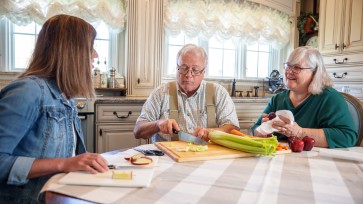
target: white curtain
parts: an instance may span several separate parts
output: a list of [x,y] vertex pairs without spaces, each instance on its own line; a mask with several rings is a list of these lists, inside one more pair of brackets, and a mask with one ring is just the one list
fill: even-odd
[[235,42],[242,42],[248,44],[258,42],[272,45],[280,49],[289,43],[291,28],[291,24],[289,20],[289,15],[265,6],[258,4],[242,0],[165,0],[164,19],[165,33],[172,36],[177,35],[182,32],[189,37],[194,37],[198,36],[207,39],[213,36],[221,41],[231,39]]
[[81,18],[94,25],[96,25],[102,21],[109,26],[111,32],[120,32],[125,29],[126,11],[126,6],[124,0],[0,0],[0,18],[5,16],[13,23],[20,25],[26,25],[35,22],[38,24],[43,24],[49,17],[59,14],[64,14],[73,15]]

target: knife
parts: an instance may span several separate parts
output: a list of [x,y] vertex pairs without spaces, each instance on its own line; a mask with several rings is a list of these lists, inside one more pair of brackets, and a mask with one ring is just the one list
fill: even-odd
[[173,129],[173,133],[178,134],[179,138],[179,140],[185,141],[186,142],[193,143],[199,145],[205,145],[209,143],[207,142],[206,141],[195,136],[181,131],[176,131],[178,130]]

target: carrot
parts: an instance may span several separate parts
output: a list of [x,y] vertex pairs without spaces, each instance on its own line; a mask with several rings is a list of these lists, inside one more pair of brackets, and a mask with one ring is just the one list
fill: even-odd
[[233,129],[229,132],[232,134],[239,136],[244,136],[247,135],[237,130]]

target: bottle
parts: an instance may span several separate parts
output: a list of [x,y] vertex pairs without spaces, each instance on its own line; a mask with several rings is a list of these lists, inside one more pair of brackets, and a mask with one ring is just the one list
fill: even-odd
[[100,74],[99,63],[100,63],[98,59],[97,64],[98,65],[94,68],[93,73],[93,82],[94,88],[100,88],[101,78]]
[[108,87],[107,78],[107,73],[103,72],[101,75],[101,78],[100,83],[101,81],[100,86],[102,88],[107,88]]
[[109,88],[116,88],[115,75],[116,70],[113,66],[109,71],[110,72],[109,77],[110,75],[109,84]]

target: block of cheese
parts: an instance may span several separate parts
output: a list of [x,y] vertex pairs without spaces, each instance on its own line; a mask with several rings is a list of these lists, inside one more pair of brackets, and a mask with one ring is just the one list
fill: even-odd
[[112,174],[112,179],[117,179],[128,180],[132,180],[132,171],[118,170],[114,170]]

